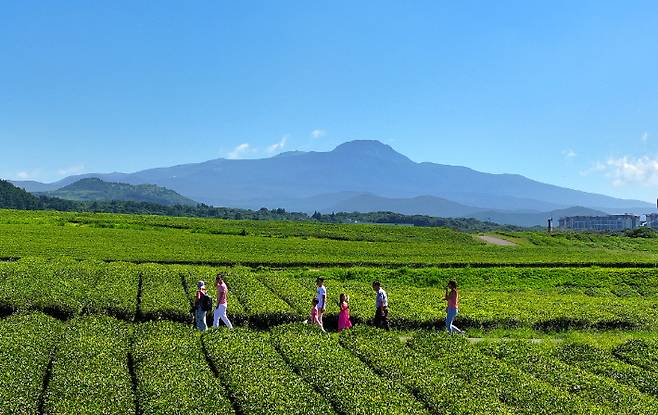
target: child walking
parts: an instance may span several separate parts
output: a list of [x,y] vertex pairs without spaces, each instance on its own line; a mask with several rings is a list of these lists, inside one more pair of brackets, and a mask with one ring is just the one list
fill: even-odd
[[448,332],[452,334],[452,333],[456,332],[460,334],[466,333],[453,325],[453,323],[458,313],[459,303],[459,294],[456,281],[450,280],[446,289],[446,293],[443,301],[447,301],[447,316],[445,322],[445,326]]
[[339,302],[340,311],[338,321],[338,330],[339,332],[352,327],[352,324],[349,317],[349,296],[341,292]]
[[313,306],[311,311],[310,320],[310,324],[313,324],[318,325],[323,332],[325,331],[323,327],[322,321],[319,319],[318,300],[317,298],[313,298],[312,302]]
[[323,316],[325,312],[327,295],[327,291],[324,285],[324,278],[317,278],[316,282],[317,290],[317,298],[318,302],[317,306],[318,310],[318,319],[321,325],[323,325]]

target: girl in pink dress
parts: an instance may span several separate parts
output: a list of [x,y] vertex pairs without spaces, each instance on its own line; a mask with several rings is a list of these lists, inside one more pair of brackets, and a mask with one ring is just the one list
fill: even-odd
[[339,332],[345,329],[348,329],[352,327],[352,324],[349,317],[349,297],[342,293],[340,295],[339,303],[340,311],[338,321],[338,330]]

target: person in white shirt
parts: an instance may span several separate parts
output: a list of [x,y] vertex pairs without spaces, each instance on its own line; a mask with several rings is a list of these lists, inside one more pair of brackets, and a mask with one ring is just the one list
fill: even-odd
[[327,291],[324,285],[324,278],[317,278],[316,282],[317,290],[317,294],[318,306],[317,304],[318,312],[318,319],[322,327],[323,324],[323,315],[325,311],[326,307]]
[[375,313],[374,322],[375,326],[390,330],[390,327],[388,319],[388,301],[387,294],[381,287],[381,283],[378,281],[374,281],[372,285],[373,290],[376,292],[376,309]]
[[227,309],[228,289],[223,279],[223,275],[220,273],[217,274],[215,284],[217,292],[217,303],[216,307],[214,311],[214,315],[213,326],[218,328],[219,324],[220,318],[226,326],[230,329],[234,328],[227,316]]

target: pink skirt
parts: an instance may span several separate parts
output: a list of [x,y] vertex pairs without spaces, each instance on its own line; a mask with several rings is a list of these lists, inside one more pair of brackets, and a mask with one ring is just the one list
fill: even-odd
[[338,331],[342,331],[342,330],[351,328],[352,324],[349,318],[349,312],[346,310],[340,312],[338,320]]

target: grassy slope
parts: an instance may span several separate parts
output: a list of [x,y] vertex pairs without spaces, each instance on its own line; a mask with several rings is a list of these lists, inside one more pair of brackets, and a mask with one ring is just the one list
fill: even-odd
[[443,228],[421,228],[372,225],[343,225],[258,221],[228,221],[224,220],[131,215],[96,214],[0,210],[0,257],[47,256],[67,255],[76,258],[95,258],[103,260],[227,263],[278,265],[406,265],[471,264],[598,264],[658,264],[658,240],[584,234],[559,234],[554,236],[527,232],[501,235],[515,240],[519,245],[515,247],[491,246],[476,240],[472,235]]

